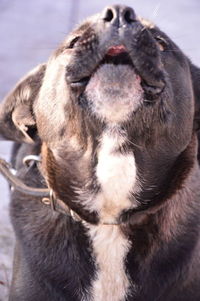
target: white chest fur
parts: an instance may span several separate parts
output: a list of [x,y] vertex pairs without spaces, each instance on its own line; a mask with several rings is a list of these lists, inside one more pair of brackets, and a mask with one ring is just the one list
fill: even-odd
[[128,240],[124,237],[119,228],[119,226],[109,225],[102,225],[98,226],[89,226],[89,234],[91,238],[96,260],[97,267],[97,271],[96,278],[92,284],[92,289],[90,295],[92,301],[123,301],[128,293],[128,289],[130,284],[127,276],[125,272],[125,259],[129,249],[129,244]]
[[[111,132],[105,132],[102,137],[100,147],[98,153],[98,163],[96,169],[96,177],[101,187],[99,192],[91,204],[91,208],[98,212],[101,222],[114,223],[119,215],[123,210],[134,206],[129,199],[130,194],[136,182],[136,171],[135,160],[133,154],[123,154],[118,151],[119,147],[124,143],[125,138],[119,134],[111,135]],[[96,226],[88,225],[88,233],[90,237],[94,252],[97,268],[96,278],[93,282],[90,296],[92,301],[121,301],[125,300],[130,284],[125,271],[125,261],[130,245],[128,240],[123,234],[118,225],[100,225]]]
[[116,218],[122,210],[129,208],[133,206],[129,199],[130,193],[134,186],[136,179],[136,171],[135,160],[133,154],[123,154],[116,150],[123,144],[125,138],[119,135],[115,135],[113,136],[109,133],[105,133],[102,138],[100,147],[98,155],[98,163],[96,169],[96,174],[98,181],[101,186],[100,192],[96,198],[96,208],[99,213],[102,222],[114,222]]

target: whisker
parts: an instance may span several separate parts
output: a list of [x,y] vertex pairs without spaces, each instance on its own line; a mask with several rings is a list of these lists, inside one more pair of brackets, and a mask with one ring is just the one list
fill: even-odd
[[67,34],[68,36],[69,32],[60,31],[58,32],[66,36]]
[[146,30],[147,30],[146,26],[145,26],[141,28],[141,32],[145,31]]
[[80,7],[80,0],[75,0],[77,1],[71,1],[70,15],[69,16],[68,26],[69,32],[72,28],[72,24],[73,25],[77,22],[78,18],[78,15]]
[[155,19],[158,15],[161,5],[160,1],[155,7],[155,8],[152,15],[151,19]]
[[139,145],[136,144],[130,140],[126,137],[126,139],[129,143],[133,145],[139,149],[143,149],[143,147]]
[[173,49],[175,50],[170,49],[168,50],[163,51],[166,52],[179,52],[180,53],[182,51],[178,50]]
[[55,50],[55,48],[59,45],[57,45],[53,47],[36,47],[26,48],[27,50],[31,49],[32,50],[48,50],[46,51],[51,50]]
[[[177,50],[173,49],[175,50],[169,49],[164,51],[167,52],[174,52],[181,53],[181,50]],[[193,49],[182,49],[182,51],[186,52],[190,52],[195,50]]]

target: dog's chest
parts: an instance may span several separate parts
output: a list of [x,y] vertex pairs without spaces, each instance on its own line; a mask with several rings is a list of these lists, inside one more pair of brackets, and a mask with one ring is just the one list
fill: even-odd
[[113,225],[101,225],[99,226],[89,226],[88,234],[89,234],[92,243],[97,269],[96,273],[95,278],[92,282],[88,300],[93,301],[124,301],[129,290],[130,284],[128,277],[125,270],[125,260],[128,252],[130,248],[130,244],[128,240],[124,237],[120,230],[119,226]]
[[118,149],[122,144],[124,142],[124,138],[118,135],[113,136],[112,138],[111,134],[106,133],[102,136],[101,145],[98,154],[98,163],[96,169],[96,176],[98,181],[100,185],[100,191],[96,197],[96,209],[100,216],[102,222],[114,222],[116,218],[122,210],[127,209],[133,206],[129,200],[130,194],[134,186],[136,179],[136,169],[135,160],[133,154],[126,154],[120,153]]
[[[119,152],[119,148],[126,139],[119,135],[112,136],[109,132],[102,135],[100,147],[98,153],[98,162],[96,168],[96,176],[100,186],[100,190],[93,201],[92,208],[98,212],[101,223],[115,223],[120,213],[124,210],[133,206],[129,198],[131,192],[134,186],[136,179],[136,171],[135,160],[133,154],[123,154]],[[97,269],[96,276],[92,283],[91,294],[91,301],[121,301],[125,300],[130,284],[125,268],[125,260],[130,247],[129,241],[123,234],[118,225],[101,225],[95,226],[88,225],[88,231],[94,254]]]

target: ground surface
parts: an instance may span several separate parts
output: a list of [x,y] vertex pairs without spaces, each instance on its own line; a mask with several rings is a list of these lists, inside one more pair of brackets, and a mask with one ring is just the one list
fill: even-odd
[[[138,14],[152,20],[170,35],[170,36],[195,63],[200,66],[200,37],[199,33],[200,23],[200,0],[170,0],[166,1],[150,0],[129,0],[125,1],[101,0],[93,1],[95,0],[36,0],[32,1],[22,0],[0,0],[0,41],[1,45],[0,50],[0,101],[22,75],[39,63],[46,61],[48,57],[53,50],[75,24],[87,16],[100,11],[105,6],[109,4],[120,3],[132,6]],[[0,175],[0,301],[6,301],[11,276],[12,256],[14,240],[8,212],[9,194],[6,181]],[[11,146],[10,142],[0,142],[0,156],[8,159]]]

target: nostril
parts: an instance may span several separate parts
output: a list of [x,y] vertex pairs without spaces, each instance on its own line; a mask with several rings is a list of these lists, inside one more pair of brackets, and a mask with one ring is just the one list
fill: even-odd
[[136,16],[134,11],[130,8],[129,8],[125,10],[124,15],[124,19],[126,23],[130,24],[136,21]]
[[111,22],[114,17],[113,11],[109,8],[108,8],[105,13],[105,15],[103,19],[107,22]]
[[116,5],[112,6],[109,6],[105,8],[102,15],[101,16],[101,20],[102,18],[104,22],[112,24],[114,26],[119,27],[134,23],[135,21],[136,23],[136,16],[134,11],[131,7]]

